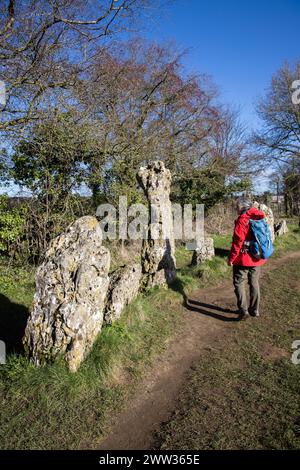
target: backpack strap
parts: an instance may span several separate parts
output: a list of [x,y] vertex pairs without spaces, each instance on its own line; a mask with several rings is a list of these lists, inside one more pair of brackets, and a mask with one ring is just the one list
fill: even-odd
[[[245,240],[243,244],[243,246],[241,250],[241,253],[245,253],[249,252],[251,244],[251,241],[247,241]],[[249,217],[246,223],[248,224],[246,225],[250,225],[250,219]],[[244,212],[246,212],[245,210]]]

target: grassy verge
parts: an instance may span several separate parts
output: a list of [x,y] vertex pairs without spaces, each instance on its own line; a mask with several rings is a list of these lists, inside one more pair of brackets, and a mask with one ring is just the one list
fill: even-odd
[[[106,430],[108,414],[119,408],[132,391],[144,369],[165,347],[175,328],[179,326],[181,319],[179,309],[175,308],[181,296],[172,290],[155,289],[144,296],[139,296],[126,310],[121,320],[110,327],[104,327],[95,344],[91,353],[76,374],[70,374],[62,362],[37,369],[21,355],[9,354],[7,364],[0,366],[0,419],[1,423],[0,438],[1,449],[67,449],[86,448]],[[9,269],[2,267],[2,297],[21,300],[31,301],[33,290],[32,277],[15,268],[7,278]],[[7,300],[5,316],[7,321],[9,314],[12,320],[19,314],[18,305]]]
[[285,235],[280,237],[275,240],[275,250],[274,257],[278,257],[282,256],[285,252],[299,250],[300,246],[300,230],[298,224],[292,223],[288,224],[289,232]]
[[[232,234],[222,236],[220,235],[214,235],[215,256],[211,261],[207,261],[199,266],[190,266],[192,255],[191,251],[186,250],[184,246],[177,249],[176,257],[178,268],[178,277],[187,293],[196,288],[206,287],[215,283],[217,283],[230,276],[231,268],[227,266],[227,260],[231,246]],[[277,258],[281,257],[286,253],[290,251],[297,251],[300,247],[300,231],[298,225],[294,224],[288,224],[289,230],[288,234],[276,239],[274,244],[275,250],[272,258]]]
[[205,287],[213,283],[220,281],[229,275],[230,269],[227,265],[227,259],[231,244],[231,235],[221,236],[214,236],[215,256],[212,260],[205,262],[198,266],[191,266],[192,255],[192,251],[186,250],[185,245],[176,249],[176,259],[178,271],[177,273],[178,278],[186,292],[188,292],[196,288]]
[[258,320],[250,319],[246,322],[238,323],[236,328],[224,343],[220,351],[214,350],[202,358],[193,371],[180,398],[178,407],[172,419],[164,428],[159,437],[162,449],[300,449],[300,366],[291,363],[292,342],[300,336],[300,261],[295,260],[284,267],[273,271],[263,281],[263,316]]

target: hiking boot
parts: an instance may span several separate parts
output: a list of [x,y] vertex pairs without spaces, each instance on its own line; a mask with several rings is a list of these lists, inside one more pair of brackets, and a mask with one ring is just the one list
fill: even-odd
[[239,319],[240,321],[245,320],[248,318],[249,318],[249,314],[250,313],[241,311],[239,314]]

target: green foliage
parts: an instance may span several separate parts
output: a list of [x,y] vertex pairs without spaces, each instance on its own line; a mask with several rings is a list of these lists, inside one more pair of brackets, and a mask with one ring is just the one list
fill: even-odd
[[0,251],[9,252],[9,249],[14,242],[16,242],[21,235],[23,231],[25,220],[26,209],[23,207],[15,207],[11,208],[9,204],[9,199],[7,195],[0,195]]
[[111,168],[106,170],[105,173],[103,183],[103,187],[105,194],[106,201],[118,206],[120,196],[126,196],[127,198],[128,205],[145,202],[143,193],[137,183],[136,176],[138,165],[135,167],[127,165],[122,161],[118,161]]
[[15,182],[28,188],[35,193],[42,197],[55,198],[58,204],[62,197],[67,195],[85,181],[86,173],[86,165],[91,157],[96,151],[93,131],[89,125],[84,123],[78,123],[78,119],[70,113],[63,113],[52,116],[34,126],[29,137],[19,142],[12,157],[12,165],[10,173]]
[[9,175],[16,183],[29,189],[33,196],[27,199],[28,213],[21,250],[23,259],[37,263],[47,247],[50,240],[56,236],[77,218],[88,213],[91,208],[91,200],[87,205],[87,199],[79,196],[78,191],[81,185],[88,181],[91,162],[99,150],[94,128],[89,123],[81,121],[75,113],[61,113],[55,112],[46,119],[32,127],[30,135],[18,142],[12,155],[9,171]]
[[173,192],[173,198],[183,204],[189,204],[201,203],[205,205],[205,209],[208,210],[224,199],[228,195],[234,192],[244,191],[251,188],[251,183],[248,179],[238,180],[228,183],[224,174],[220,171],[208,168],[208,169],[193,170],[193,171],[182,177],[178,177],[175,181],[175,188]]

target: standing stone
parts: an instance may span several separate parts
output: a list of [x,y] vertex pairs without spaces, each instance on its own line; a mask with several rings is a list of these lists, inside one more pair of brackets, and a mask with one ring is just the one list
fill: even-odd
[[288,233],[288,228],[287,224],[285,220],[283,220],[278,223],[274,225],[275,235],[276,237],[281,236],[287,233]]
[[156,221],[150,220],[147,228],[142,247],[142,270],[144,277],[144,287],[152,287],[156,285],[163,285],[170,284],[175,280],[176,274],[175,248],[172,211],[170,197],[171,175],[170,171],[166,169],[163,162],[159,161],[151,162],[147,167],[141,167],[137,175],[137,179],[143,190],[148,200],[149,208],[149,214],[151,219],[151,213],[155,215]]
[[270,228],[272,239],[273,242],[275,238],[274,229],[274,218],[272,209],[267,206],[264,204],[256,202],[254,202],[253,206],[265,213],[266,220]]
[[202,240],[204,241],[197,241],[198,245],[193,253],[192,261],[192,265],[196,265],[200,264],[204,261],[213,259],[215,255],[214,244],[213,238],[206,238]]
[[125,306],[129,304],[137,295],[139,290],[142,271],[141,264],[134,264],[132,265],[124,266],[114,271],[110,276],[110,281],[107,296],[104,317],[104,322],[110,324],[119,319]]
[[77,220],[66,229],[67,230],[52,241],[47,251],[43,262],[37,271],[36,280],[36,291],[34,299],[33,309],[29,318],[23,340],[25,349],[32,362],[38,365],[54,361],[59,355],[64,357],[71,371],[76,371],[90,350],[97,335],[102,328],[104,303],[109,283],[108,273],[110,264],[110,253],[102,244],[102,234],[100,226],[96,218],[90,216],[86,216]]

